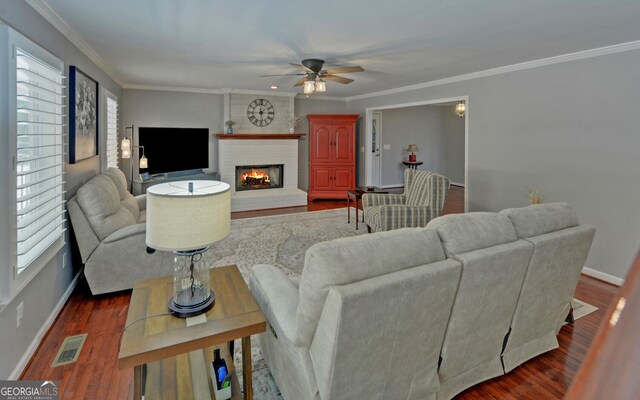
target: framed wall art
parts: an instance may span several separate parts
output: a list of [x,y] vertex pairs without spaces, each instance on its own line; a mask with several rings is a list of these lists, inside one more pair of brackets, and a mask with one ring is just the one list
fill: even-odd
[[93,79],[75,66],[70,66],[69,79],[69,163],[73,164],[81,160],[98,155],[98,82]]

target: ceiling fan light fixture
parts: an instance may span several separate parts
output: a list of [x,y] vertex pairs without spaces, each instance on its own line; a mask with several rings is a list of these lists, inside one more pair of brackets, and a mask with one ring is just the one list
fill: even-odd
[[303,93],[306,94],[313,94],[316,88],[315,82],[312,80],[308,80],[304,82]]
[[318,78],[315,83],[315,91],[320,93],[321,92],[326,92],[326,82],[323,80],[325,79]]

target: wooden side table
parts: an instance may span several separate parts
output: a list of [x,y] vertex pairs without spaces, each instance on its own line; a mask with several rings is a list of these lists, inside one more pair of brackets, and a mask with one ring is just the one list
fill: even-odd
[[407,166],[412,169],[417,169],[417,167],[423,164],[423,162],[415,161],[415,162],[403,160],[402,163],[403,165]]
[[358,188],[347,191],[347,199],[348,219],[348,223],[350,223],[350,206],[352,198],[355,203],[356,214],[355,218],[356,222],[356,230],[358,230],[358,213],[359,207],[362,208],[362,222],[364,222],[364,211],[361,200],[363,194],[368,193],[374,193],[385,194],[389,192],[383,191],[376,188],[373,190],[368,190],[365,188]]
[[[119,369],[134,368],[134,399],[141,399],[143,392],[153,399],[176,398],[214,398],[209,365],[212,360],[212,349],[207,347],[223,345],[236,338],[242,338],[244,394],[244,400],[252,400],[251,335],[266,331],[265,319],[236,265],[210,269],[211,287],[215,294],[215,306],[203,315],[188,320],[164,314],[168,312],[167,304],[173,293],[173,277],[169,276],[135,283],[132,294],[126,323],[118,357]],[[227,365],[232,376],[232,391],[234,400],[241,398],[232,358],[225,349]],[[188,321],[195,322],[199,318],[204,322],[188,325]]]

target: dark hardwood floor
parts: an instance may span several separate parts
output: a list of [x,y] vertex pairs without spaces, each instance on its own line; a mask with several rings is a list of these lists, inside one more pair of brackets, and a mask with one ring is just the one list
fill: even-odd
[[[40,345],[21,377],[26,380],[56,380],[60,382],[61,399],[126,399],[132,397],[132,384],[133,370],[120,371],[117,367],[118,339],[125,322],[130,295],[130,290],[102,296],[92,296],[83,280],[75,290]],[[559,335],[560,348],[533,359],[506,375],[477,385],[460,394],[457,398],[466,400],[477,399],[559,399],[563,397],[582,362],[607,309],[619,288],[586,276],[581,276],[575,297],[598,307],[598,311],[578,320],[574,326],[564,326]],[[77,362],[73,364],[52,368],[50,366],[64,337],[88,332],[87,340]],[[307,206],[260,211],[233,213],[233,218],[246,218],[259,216],[322,210],[345,207],[347,202],[326,200],[313,202]],[[463,212],[464,189],[452,186],[445,205],[444,213]]]

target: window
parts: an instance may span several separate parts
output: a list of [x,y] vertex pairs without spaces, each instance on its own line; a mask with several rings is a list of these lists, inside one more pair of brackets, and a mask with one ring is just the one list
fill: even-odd
[[106,132],[105,152],[106,156],[105,160],[103,164],[105,169],[112,167],[118,168],[118,102],[116,97],[108,91],[104,90],[106,100],[104,104],[106,104],[106,129],[103,131]]
[[65,105],[64,66],[62,62],[36,45],[12,31],[12,42],[14,82],[15,114],[12,147],[16,151],[13,155],[13,170],[15,174],[15,211],[15,281],[22,285],[46,263],[64,245],[65,213],[64,183],[65,141]]

